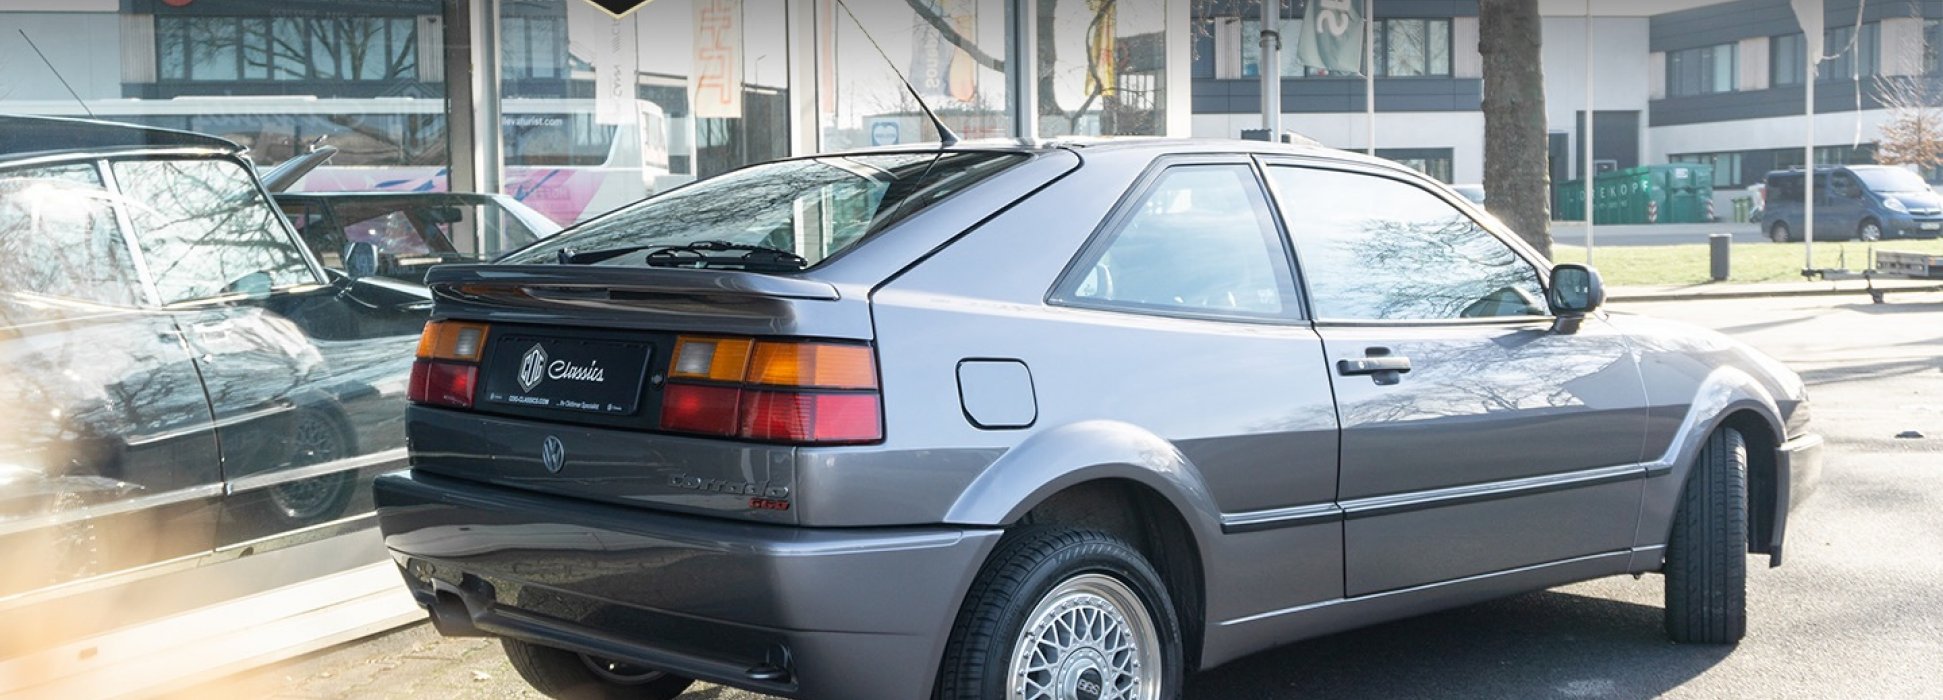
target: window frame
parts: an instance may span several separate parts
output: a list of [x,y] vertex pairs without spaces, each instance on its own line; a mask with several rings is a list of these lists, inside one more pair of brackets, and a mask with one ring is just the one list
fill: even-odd
[[[1246,153],[1210,154],[1163,155],[1154,159],[1120,197],[1064,267],[1042,299],[1045,305],[1140,316],[1261,325],[1310,326],[1312,317],[1291,240],[1276,209],[1276,202],[1259,161]],[[1282,251],[1279,265],[1288,278],[1280,313],[1272,314],[1208,311],[1082,298],[1072,294],[1095,263],[1104,255],[1171,168],[1198,166],[1241,166],[1248,170],[1261,204],[1266,208],[1268,219],[1260,234],[1271,238],[1263,242]]]
[[1300,296],[1307,302],[1315,297],[1308,284],[1302,258],[1287,227],[1278,193],[1267,170],[1274,167],[1289,167],[1382,178],[1421,190],[1452,207],[1479,228],[1509,248],[1513,255],[1533,268],[1547,312],[1543,315],[1440,319],[1344,319],[1321,316],[1307,306],[1314,327],[1446,327],[1555,325],[1560,320],[1550,307],[1551,291],[1549,278],[1553,265],[1517,236],[1486,218],[1478,217],[1476,206],[1421,173],[1401,167],[1392,168],[1353,161],[1322,158],[1257,154],[1255,158],[1270,198],[1278,229],[1282,231],[1285,246],[1292,254]]
[[[1699,97],[1740,91],[1739,70],[1741,63],[1738,42],[1726,42],[1667,51],[1665,83],[1668,98]],[[1728,65],[1724,73],[1719,69],[1721,56],[1727,57]],[[1727,77],[1725,87],[1713,79],[1722,75]],[[1696,64],[1688,67],[1689,62]]]
[[[145,308],[184,309],[208,307],[284,296],[330,286],[335,279],[314,255],[279,207],[276,198],[262,184],[253,167],[237,155],[209,149],[188,148],[145,151],[90,157],[111,193],[116,197],[115,210],[118,223],[124,228],[124,244],[130,248],[145,291]],[[274,220],[282,240],[293,246],[311,276],[311,281],[274,288],[265,297],[236,293],[169,301],[162,296],[141,243],[148,233],[137,227],[128,211],[129,197],[113,168],[116,162],[156,160],[173,161],[224,161],[243,169],[262,202],[275,213]]]
[[[159,293],[148,270],[146,259],[135,236],[132,220],[126,210],[126,201],[107,159],[94,156],[58,156],[60,157],[23,159],[0,164],[0,177],[5,177],[7,173],[30,169],[58,167],[70,165],[84,165],[92,168],[104,191],[110,195],[109,207],[119,232],[120,246],[127,255],[135,275],[133,293],[137,309],[156,308],[160,303]],[[106,308],[130,308],[117,305],[85,301]]]
[[[1454,77],[1455,49],[1454,21],[1452,17],[1399,17],[1374,17],[1377,25],[1372,32],[1372,37],[1378,46],[1374,52],[1375,65],[1365,68],[1374,71],[1377,78],[1432,79],[1445,79]],[[1391,70],[1393,47],[1389,40],[1389,33],[1394,23],[1420,23],[1420,36],[1424,42],[1424,73],[1417,75],[1396,75]],[[1441,73],[1432,70],[1430,49],[1432,45],[1432,37],[1440,33],[1434,28],[1439,22],[1442,26],[1445,58]]]

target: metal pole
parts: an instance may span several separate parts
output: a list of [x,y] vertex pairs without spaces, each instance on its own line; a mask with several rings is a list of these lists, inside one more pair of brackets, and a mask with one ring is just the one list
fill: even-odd
[[[1814,270],[1813,259],[1815,192],[1815,160],[1814,156],[1815,140],[1814,118],[1815,112],[1815,85],[1817,81],[1817,71],[1818,55],[1807,55],[1805,101],[1806,137],[1803,198],[1804,202],[1804,215],[1803,222],[1805,246],[1804,270]],[[1809,47],[1817,46],[1819,42],[1805,42]],[[1818,51],[1805,51],[1804,54],[1818,54]]]
[[1258,71],[1261,81],[1263,127],[1270,142],[1279,143],[1281,139],[1281,108],[1280,39],[1279,33],[1280,21],[1280,0],[1263,0],[1261,39],[1261,64]]
[[1584,81],[1586,97],[1584,127],[1585,197],[1585,218],[1586,260],[1588,265],[1592,264],[1595,247],[1595,224],[1593,212],[1594,180],[1596,172],[1594,152],[1594,124],[1595,112],[1594,89],[1594,65],[1592,0],[1587,0],[1585,19],[1585,53],[1586,75]]
[[1365,38],[1366,120],[1368,155],[1376,156],[1376,112],[1374,83],[1375,64],[1373,0],[1365,0],[1364,10]]
[[1007,61],[1007,86],[1012,107],[1012,129],[1016,137],[1030,139],[1038,137],[1038,113],[1037,38],[1035,6],[1033,0],[1011,0],[1008,15],[1007,29],[1009,34]]

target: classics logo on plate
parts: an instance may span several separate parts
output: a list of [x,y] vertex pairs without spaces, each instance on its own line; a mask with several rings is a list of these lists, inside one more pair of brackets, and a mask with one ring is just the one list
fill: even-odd
[[517,379],[523,391],[530,392],[543,381],[548,358],[546,351],[541,345],[537,343],[523,355],[519,368]]

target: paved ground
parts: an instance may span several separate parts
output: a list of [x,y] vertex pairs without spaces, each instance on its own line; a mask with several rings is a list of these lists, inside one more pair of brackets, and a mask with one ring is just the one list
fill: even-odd
[[[1811,384],[1818,427],[1831,441],[1823,488],[1792,519],[1786,568],[1752,567],[1750,636],[1735,649],[1677,646],[1661,634],[1661,584],[1657,576],[1599,580],[1300,643],[1235,662],[1191,679],[1188,696],[1199,699],[1462,697],[1569,698],[1701,697],[1706,698],[1943,698],[1943,491],[1943,293],[1893,296],[1891,305],[1870,305],[1865,296],[1804,297],[1617,304],[1614,308],[1697,322],[1738,336],[1798,368]],[[182,698],[464,698],[532,697],[490,641],[440,639],[422,625],[186,692]],[[702,687],[688,696],[708,700],[751,700],[760,696]],[[1924,439],[1897,439],[1906,430],[1921,431]]]
[[[1707,243],[1710,233],[1732,233],[1734,243],[1756,243],[1764,241],[1756,224],[1720,223],[1716,224],[1601,225],[1593,229],[1593,242],[1599,246],[1633,246]],[[1561,245],[1584,246],[1585,230],[1582,222],[1552,222],[1551,232],[1556,243]]]

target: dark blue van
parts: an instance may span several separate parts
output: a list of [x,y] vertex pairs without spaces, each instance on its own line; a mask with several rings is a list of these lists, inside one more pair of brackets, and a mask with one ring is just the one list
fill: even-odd
[[[1879,165],[1854,165],[1850,166],[1820,166],[1815,169],[1815,239],[1820,240],[1880,240],[1884,238],[1934,238],[1943,232],[1943,200],[1919,175],[1902,167]],[[1766,204],[1760,221],[1764,232],[1773,242],[1803,241],[1803,170],[1771,171],[1766,177]]]

